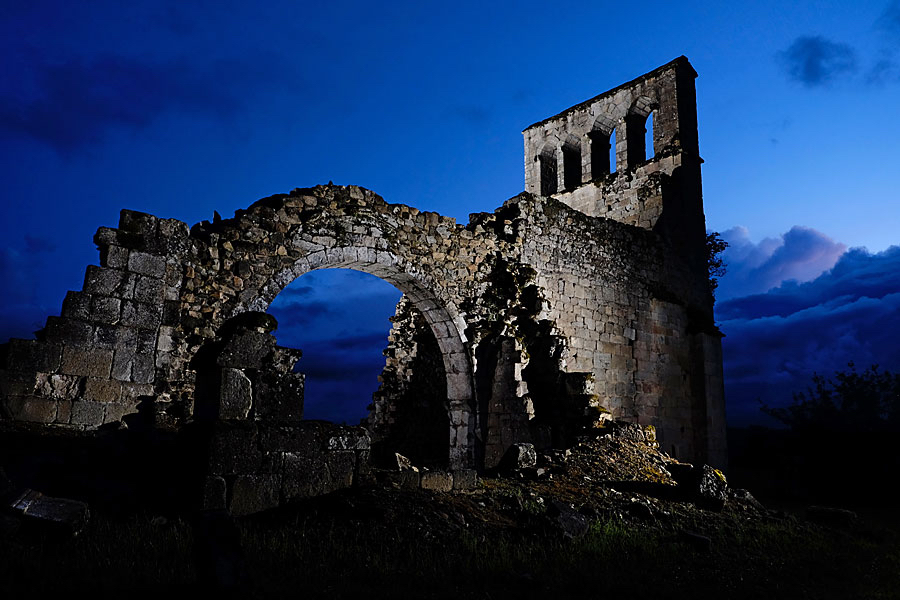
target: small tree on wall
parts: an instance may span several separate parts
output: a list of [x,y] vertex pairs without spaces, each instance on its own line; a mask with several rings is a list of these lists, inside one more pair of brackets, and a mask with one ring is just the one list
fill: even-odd
[[709,286],[710,292],[714,298],[718,283],[719,278],[725,275],[727,266],[720,254],[729,246],[728,242],[724,241],[718,232],[709,232],[706,237],[706,244]]

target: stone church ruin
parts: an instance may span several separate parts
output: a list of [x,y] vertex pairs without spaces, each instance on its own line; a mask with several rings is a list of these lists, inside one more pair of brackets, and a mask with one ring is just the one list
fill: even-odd
[[[418,485],[440,489],[464,486],[476,472],[495,468],[511,445],[527,442],[538,448],[564,448],[613,418],[655,427],[661,447],[680,459],[722,465],[725,459],[725,427],[720,334],[715,325],[707,269],[694,79],[696,74],[684,57],[525,129],[525,191],[490,213],[471,214],[468,223],[388,202],[369,190],[353,186],[318,186],[263,198],[232,217],[194,225],[123,209],[117,228],[101,227],[95,236],[101,264],[87,267],[83,289],[67,293],[60,316],[51,316],[34,340],[9,340],[0,353],[3,419],[87,432],[141,416],[153,428],[176,431],[200,426],[208,437],[203,502],[241,513],[346,486],[364,476],[371,461],[398,452],[431,469],[418,475]],[[385,353],[387,362],[364,428],[303,421],[303,360],[299,351],[278,347],[271,332],[278,326],[264,311],[283,288],[309,270],[340,267],[364,271],[388,281],[403,292]],[[647,120],[653,120],[652,144],[644,144]]]

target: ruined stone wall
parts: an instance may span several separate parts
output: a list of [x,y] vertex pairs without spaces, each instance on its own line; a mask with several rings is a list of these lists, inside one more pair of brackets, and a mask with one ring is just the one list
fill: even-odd
[[[0,408],[5,418],[89,430],[136,412],[140,403],[153,404],[158,426],[178,428],[198,417],[204,353],[221,339],[223,325],[248,310],[264,312],[277,294],[295,278],[318,268],[346,267],[379,276],[399,288],[430,330],[439,356],[446,421],[443,442],[450,468],[493,467],[507,447],[521,440],[560,446],[605,414],[656,425],[663,445],[680,457],[722,464],[725,439],[720,350],[707,281],[695,124],[691,135],[693,71],[681,58],[647,76],[548,120],[548,131],[602,105],[620,110],[633,97],[635,110],[658,110],[660,149],[651,163],[628,165],[609,185],[635,188],[645,201],[636,218],[605,219],[566,205],[567,199],[522,193],[492,213],[477,213],[463,226],[450,218],[385,201],[371,191],[352,186],[320,186],[262,199],[233,217],[194,225],[123,210],[118,228],[100,228],[95,239],[100,251],[100,266],[88,266],[83,289],[68,294],[60,317],[51,317],[36,341],[11,340],[0,353]],[[406,409],[390,405],[395,391],[385,388],[374,420]],[[228,364],[237,379],[256,367]],[[676,99],[650,94],[653,89],[676,93]],[[666,136],[677,121],[679,137]],[[645,223],[653,206],[663,207]],[[408,371],[415,361],[396,365]],[[269,377],[255,373],[257,383]]]

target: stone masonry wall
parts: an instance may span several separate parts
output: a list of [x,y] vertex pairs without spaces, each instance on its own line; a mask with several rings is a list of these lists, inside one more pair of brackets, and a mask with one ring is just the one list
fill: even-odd
[[[563,443],[604,413],[657,426],[661,442],[683,459],[723,463],[724,424],[719,337],[714,325],[702,244],[704,228],[699,183],[699,157],[688,165],[696,149],[696,133],[684,132],[691,117],[682,100],[692,100],[693,70],[681,59],[621,88],[650,89],[650,81],[675,81],[676,101],[653,95],[641,110],[659,110],[660,137],[676,119],[681,133],[654,162],[617,174],[622,183],[644,172],[653,191],[641,211],[649,210],[658,195],[662,208],[655,221],[598,218],[555,199],[524,192],[493,212],[472,215],[467,226],[437,214],[387,202],[369,190],[353,186],[320,186],[264,198],[232,217],[194,225],[125,210],[117,228],[100,228],[95,239],[100,251],[100,266],[88,266],[83,289],[68,294],[60,317],[51,317],[36,340],[11,340],[0,352],[0,409],[5,418],[76,429],[92,429],[135,412],[141,402],[154,405],[159,427],[180,428],[198,417],[203,350],[216,341],[231,318],[249,311],[264,312],[280,290],[302,274],[319,268],[344,267],[375,274],[399,288],[434,336],[445,389],[447,463],[451,469],[490,468],[514,442]],[[663,174],[668,157],[682,166]],[[562,115],[580,115],[581,105]]]

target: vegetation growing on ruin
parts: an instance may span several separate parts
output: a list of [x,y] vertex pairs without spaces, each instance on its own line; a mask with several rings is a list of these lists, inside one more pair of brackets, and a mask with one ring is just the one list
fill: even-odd
[[706,237],[706,249],[710,292],[715,298],[715,293],[718,286],[719,279],[726,274],[727,266],[721,255],[728,246],[728,242],[722,239],[720,233],[716,232],[709,232]]

